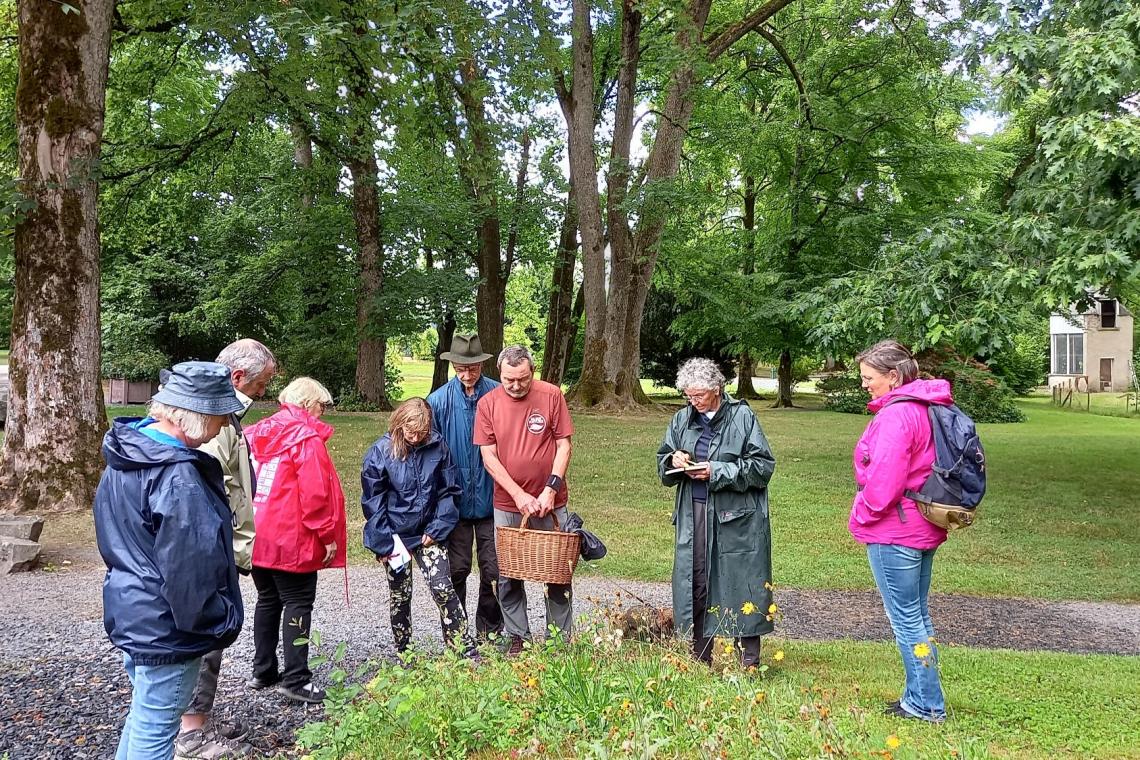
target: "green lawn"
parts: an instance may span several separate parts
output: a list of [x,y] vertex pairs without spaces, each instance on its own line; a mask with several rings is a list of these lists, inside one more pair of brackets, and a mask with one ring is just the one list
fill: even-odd
[[[1079,414],[1088,414],[1138,418],[1140,414],[1136,413],[1133,408],[1129,406],[1125,394],[1109,392],[1082,394],[1073,393],[1072,404],[1063,409]],[[1051,395],[1041,392],[1034,395],[1025,401],[1032,404],[1050,407],[1056,409],[1061,408],[1053,405]]]

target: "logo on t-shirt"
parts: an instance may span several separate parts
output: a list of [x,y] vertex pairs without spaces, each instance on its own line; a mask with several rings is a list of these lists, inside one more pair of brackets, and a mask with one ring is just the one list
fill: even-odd
[[527,430],[531,433],[537,435],[545,431],[547,427],[547,420],[539,411],[532,411],[527,420]]

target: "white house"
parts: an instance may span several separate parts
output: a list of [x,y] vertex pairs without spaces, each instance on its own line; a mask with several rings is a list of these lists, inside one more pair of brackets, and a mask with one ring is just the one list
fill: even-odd
[[1048,383],[1050,387],[1060,384],[1077,386],[1084,391],[1082,377],[1088,380],[1088,390],[1095,392],[1107,391],[1120,392],[1127,391],[1131,380],[1130,363],[1133,353],[1133,316],[1118,300],[1105,298],[1094,301],[1093,306],[1081,313],[1054,313],[1050,319],[1050,372]]

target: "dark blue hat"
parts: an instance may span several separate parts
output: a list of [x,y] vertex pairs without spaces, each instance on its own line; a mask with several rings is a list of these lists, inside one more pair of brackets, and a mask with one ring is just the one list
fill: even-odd
[[244,410],[244,406],[235,394],[231,379],[231,370],[224,365],[212,362],[190,361],[176,364],[168,374],[160,373],[163,383],[162,387],[151,399],[165,405],[208,415],[226,415]]

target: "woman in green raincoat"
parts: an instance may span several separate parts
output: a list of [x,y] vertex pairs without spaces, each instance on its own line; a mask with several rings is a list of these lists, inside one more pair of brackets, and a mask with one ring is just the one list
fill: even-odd
[[694,657],[711,664],[713,637],[734,638],[744,668],[759,665],[761,635],[772,631],[771,539],[767,487],[776,463],[756,415],[744,401],[734,400],[724,392],[725,377],[710,359],[689,359],[679,370],[676,385],[690,402],[673,417],[657,454],[659,476],[664,485],[676,487],[674,517],[676,539],[672,586],[676,631],[692,635]]

